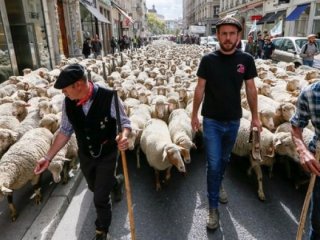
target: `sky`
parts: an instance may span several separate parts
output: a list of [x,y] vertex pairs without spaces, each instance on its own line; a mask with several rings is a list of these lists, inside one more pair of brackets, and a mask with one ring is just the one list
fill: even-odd
[[182,18],[182,1],[184,0],[146,0],[146,4],[148,9],[152,9],[152,5],[155,5],[155,8],[158,14],[163,15],[165,18],[165,20],[175,20],[181,18]]

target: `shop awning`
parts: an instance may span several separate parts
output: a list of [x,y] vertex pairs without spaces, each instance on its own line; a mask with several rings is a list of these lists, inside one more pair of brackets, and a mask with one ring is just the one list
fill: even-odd
[[290,13],[286,19],[286,21],[293,21],[297,20],[300,16],[306,9],[306,8],[311,5],[309,3],[307,4],[299,5]]
[[266,23],[264,22],[268,22],[268,19],[272,17],[272,16],[276,14],[274,13],[270,12],[272,13],[267,13],[261,18],[263,19],[260,19],[257,23],[257,25],[260,25]]
[[120,7],[112,1],[112,6],[116,8],[122,15],[132,23],[134,23],[134,19],[127,14],[129,13],[127,13]]
[[227,13],[228,14],[224,17],[234,17],[237,13],[239,11],[236,11],[238,10],[234,11]]
[[275,14],[270,16],[266,21],[268,23],[272,23],[276,21],[274,20],[276,20],[280,17],[285,15],[286,14],[286,10],[283,10],[279,11]]
[[110,24],[110,21],[98,11],[99,10],[91,6],[84,2],[80,1],[85,8],[93,15],[98,19],[98,21]]

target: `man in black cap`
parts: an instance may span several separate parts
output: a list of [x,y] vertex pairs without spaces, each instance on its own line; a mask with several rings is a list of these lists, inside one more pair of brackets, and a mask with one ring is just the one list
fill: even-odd
[[203,101],[201,114],[203,115],[203,135],[207,161],[207,193],[209,205],[209,210],[207,224],[207,229],[216,229],[219,225],[218,203],[227,203],[227,195],[221,184],[230,155],[235,142],[240,124],[240,118],[242,117],[241,98],[240,92],[243,82],[245,83],[245,89],[252,116],[251,126],[256,128],[261,132],[261,124],[258,118],[257,105],[257,93],[253,78],[257,76],[257,73],[253,57],[249,54],[236,49],[237,44],[240,39],[242,28],[241,23],[236,19],[231,17],[227,17],[219,20],[216,24],[217,35],[220,45],[220,49],[206,55],[202,58],[197,72],[198,80],[194,95],[193,104],[192,119],[191,123],[194,131],[198,131],[200,127],[198,112],[201,102]]
[[66,145],[71,136],[74,132],[77,138],[80,167],[88,184],[88,188],[93,192],[94,198],[94,204],[97,212],[96,227],[96,240],[111,239],[108,233],[111,220],[111,209],[110,192],[114,190],[116,202],[121,200],[123,189],[123,176],[115,176],[117,153],[117,149],[125,151],[128,147],[128,136],[131,130],[130,121],[126,115],[123,106],[119,99],[120,121],[123,129],[122,134],[117,135],[116,128],[116,118],[115,99],[113,91],[99,86],[90,81],[88,81],[83,67],[78,64],[72,64],[63,69],[54,85],[55,88],[62,90],[66,97],[62,107],[62,112],[61,125],[58,133],[51,147],[45,156],[39,160],[35,169],[36,174],[42,173],[48,166],[54,157],[61,148]]

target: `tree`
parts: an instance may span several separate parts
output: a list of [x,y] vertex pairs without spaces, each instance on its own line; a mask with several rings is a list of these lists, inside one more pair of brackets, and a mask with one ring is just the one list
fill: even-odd
[[165,32],[165,24],[161,19],[156,16],[156,14],[151,13],[147,13],[147,24],[149,31],[152,35],[157,35],[164,34]]

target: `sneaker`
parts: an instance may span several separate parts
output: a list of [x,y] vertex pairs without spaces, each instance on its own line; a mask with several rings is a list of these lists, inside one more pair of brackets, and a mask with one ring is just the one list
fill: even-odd
[[97,240],[111,240],[111,238],[109,234],[110,233],[105,233],[104,231],[100,231],[96,230],[96,235],[94,239]]
[[207,222],[207,228],[211,230],[214,230],[218,228],[219,226],[219,214],[217,209],[211,208],[209,210]]
[[219,196],[219,202],[223,204],[226,204],[228,202],[228,198],[227,193],[223,187],[223,186],[220,187]]
[[116,176],[117,183],[113,190],[114,197],[114,201],[117,202],[121,201],[123,197],[124,189],[124,176],[121,174]]

